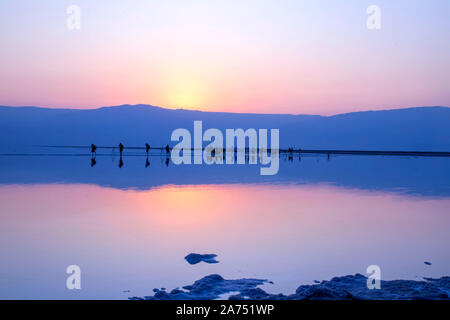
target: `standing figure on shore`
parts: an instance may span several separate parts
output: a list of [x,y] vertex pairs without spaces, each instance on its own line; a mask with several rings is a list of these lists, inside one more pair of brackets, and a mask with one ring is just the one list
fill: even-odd
[[170,150],[169,145],[166,145],[165,150],[166,150],[166,154],[169,154],[170,152]]
[[96,155],[96,151],[97,147],[95,144],[91,144],[91,149],[92,157],[95,153]]
[[149,144],[147,143],[145,144],[147,157],[148,157],[149,152],[151,148]]
[[91,144],[91,167],[94,167],[96,164],[96,150],[97,148],[95,144]]
[[289,148],[288,151],[289,152],[288,157],[288,161],[291,161],[292,163],[293,159],[293,148]]
[[124,150],[124,146],[121,142],[119,145],[120,156],[122,156],[123,150]]

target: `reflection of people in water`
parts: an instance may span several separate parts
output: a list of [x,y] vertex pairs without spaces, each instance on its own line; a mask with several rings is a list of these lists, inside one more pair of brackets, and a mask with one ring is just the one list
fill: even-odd
[[149,156],[147,156],[145,164],[146,169],[150,164],[148,157]]
[[120,155],[119,164],[119,168],[122,168],[124,164],[122,157],[122,155]]
[[150,146],[147,142],[145,145],[146,149],[147,157],[150,150]]
[[168,168],[169,165],[169,159],[170,158],[166,157],[165,164]]
[[169,145],[166,145],[165,150],[166,150],[166,154],[169,154],[170,152],[170,150]]
[[96,164],[96,160],[94,156],[91,158],[91,167],[94,167]]

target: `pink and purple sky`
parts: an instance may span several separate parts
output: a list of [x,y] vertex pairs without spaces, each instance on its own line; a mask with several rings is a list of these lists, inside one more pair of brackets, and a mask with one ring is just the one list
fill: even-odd
[[[77,0],[65,1],[1,0],[0,5],[0,105],[87,108],[125,104],[150,104],[165,107],[234,112],[331,114],[363,110],[432,105],[450,106],[450,18],[450,2],[446,0],[425,1],[421,0],[373,1],[297,0],[269,1],[255,0],[153,1]],[[366,28],[367,7],[374,4],[381,8],[381,30],[370,30]],[[68,5],[79,5],[81,12],[81,30],[69,30],[66,25]]]

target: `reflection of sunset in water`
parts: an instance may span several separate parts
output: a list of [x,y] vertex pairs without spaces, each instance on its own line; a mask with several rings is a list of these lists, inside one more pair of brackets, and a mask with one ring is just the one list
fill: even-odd
[[[442,276],[450,266],[448,251],[450,218],[446,209],[450,204],[450,199],[435,200],[372,192],[366,192],[323,185],[307,186],[229,185],[167,186],[146,191],[126,191],[89,185],[56,185],[1,186],[0,200],[2,204],[0,234],[0,242],[14,244],[0,248],[2,256],[8,263],[1,266],[0,272],[16,283],[17,291],[33,293],[26,288],[31,284],[19,281],[23,275],[19,272],[33,261],[35,268],[27,277],[38,279],[42,272],[50,275],[67,263],[80,263],[92,277],[92,286],[83,291],[84,297],[99,297],[104,295],[105,283],[116,284],[112,279],[120,276],[120,286],[130,286],[146,296],[156,286],[172,287],[187,284],[207,274],[218,273],[230,278],[254,276],[274,280],[275,284],[269,290],[291,292],[301,283],[359,272],[363,273],[369,264],[381,265],[384,278],[413,278],[417,276]],[[219,264],[188,266],[182,257],[191,252],[218,254]],[[46,294],[51,297],[67,294],[50,280]],[[423,260],[433,260],[433,268],[424,269]],[[0,295],[14,295],[13,289],[10,293],[1,291]],[[45,285],[36,280],[35,286]]]

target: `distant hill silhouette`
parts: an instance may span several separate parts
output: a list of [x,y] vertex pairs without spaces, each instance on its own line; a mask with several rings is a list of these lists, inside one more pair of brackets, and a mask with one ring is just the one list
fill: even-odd
[[40,144],[57,145],[116,145],[121,141],[127,146],[142,146],[147,142],[154,146],[160,146],[169,143],[171,131],[177,128],[186,128],[192,130],[194,120],[203,120],[204,130],[211,127],[222,129],[229,128],[280,128],[280,146],[297,148],[364,149],[446,151],[450,151],[450,107],[423,107],[377,111],[354,112],[332,116],[274,114],[249,114],[193,111],[179,109],[175,110],[146,105],[124,105],[112,107],[104,107],[96,109],[53,109],[37,107],[14,107],[0,106],[0,153],[11,152],[29,152],[34,150],[31,146]]

